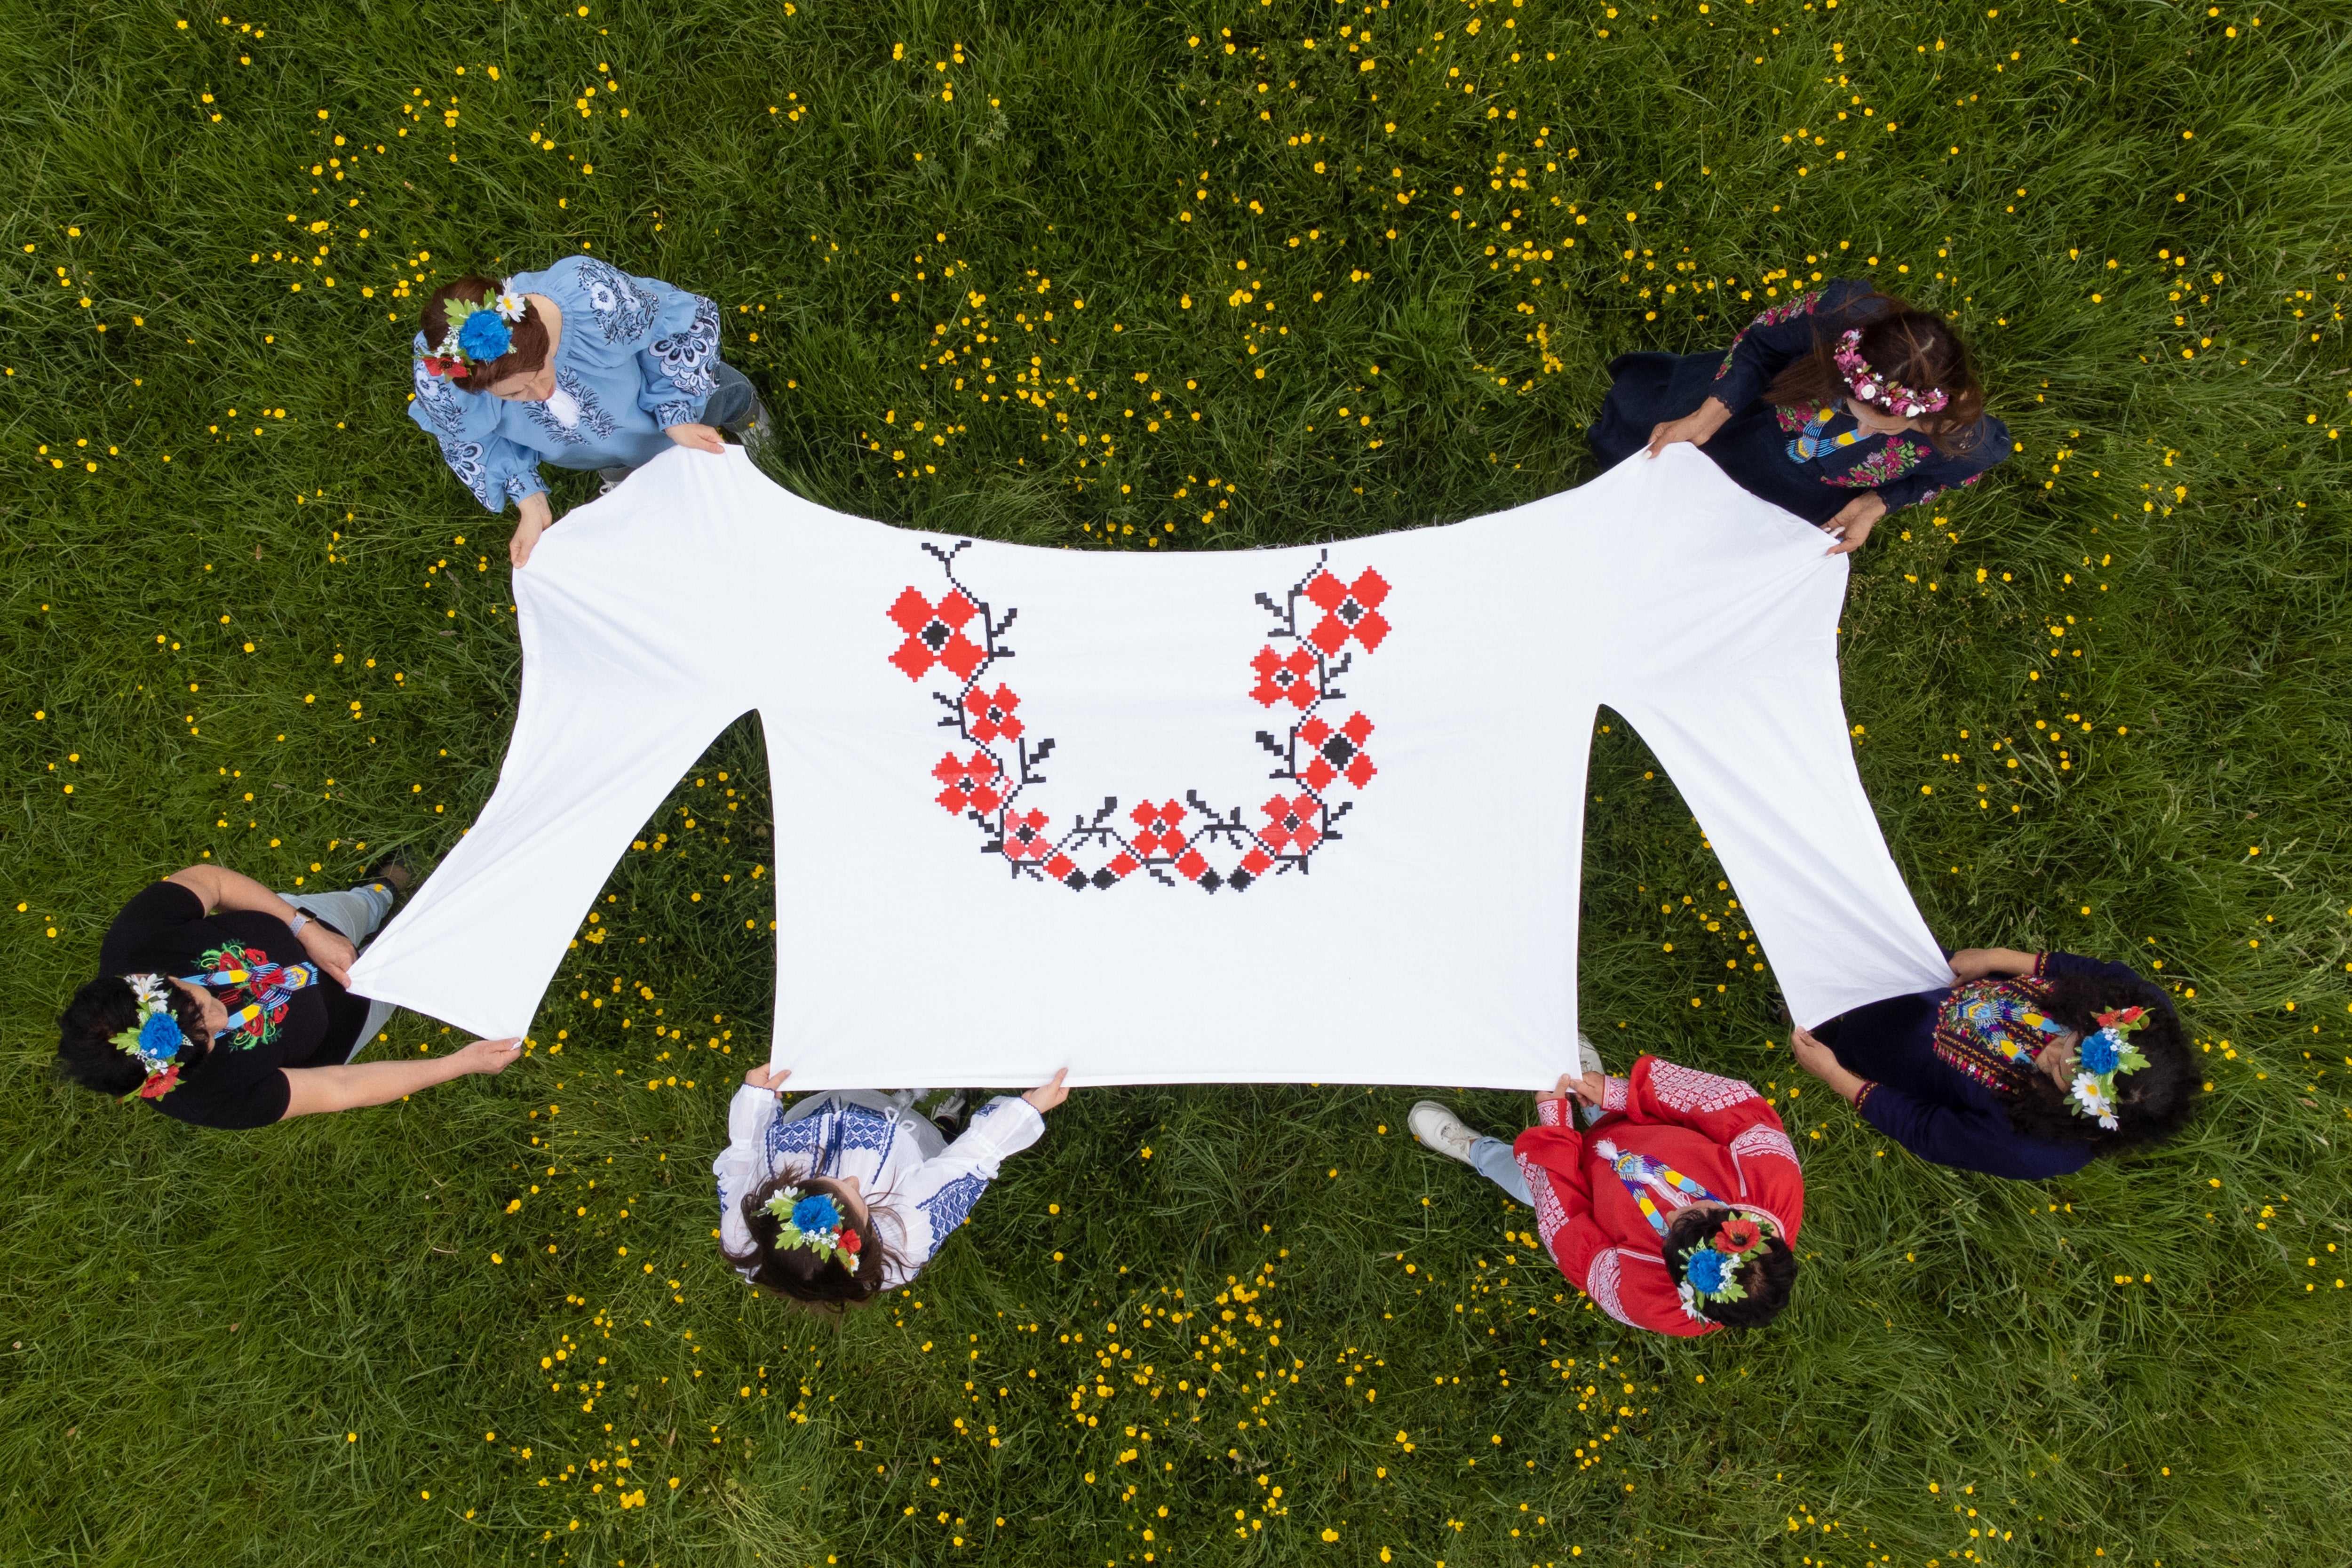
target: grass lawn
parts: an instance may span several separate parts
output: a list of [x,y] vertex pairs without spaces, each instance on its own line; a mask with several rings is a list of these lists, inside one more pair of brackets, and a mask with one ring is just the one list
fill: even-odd
[[[9,1563],[1155,1563],[2255,1564],[2350,1561],[2352,995],[2352,589],[2345,504],[2352,20],[2340,6],[1896,0],[1555,0],[845,5],[446,0],[185,14],[156,0],[5,0],[0,322],[0,1120],[13,1179],[0,1233],[0,1559]],[[722,737],[613,876],[604,940],[582,943],[517,1068],[394,1106],[240,1135],[200,1132],[51,1081],[51,1023],[121,899],[204,856],[277,883],[340,886],[387,845],[442,852],[491,790],[517,689],[502,523],[476,509],[405,415],[409,331],[436,279],[584,251],[709,294],[777,420],[776,476],[824,503],[907,524],[1079,548],[1183,550],[1303,542],[1465,517],[1574,484],[1613,353],[1708,347],[1819,277],[1862,272],[1951,315],[1979,351],[2018,451],[1976,491],[1890,520],[1857,560],[1843,640],[1857,755],[1895,850],[1939,938],[2129,957],[2170,984],[2210,1063],[2208,1114],[2169,1148],[2039,1188],[1927,1168],[1795,1079],[1713,857],[1638,739],[1604,713],[1589,813],[1585,1018],[1616,1061],[1643,1048],[1753,1079],[1781,1099],[1812,1178],[1799,1297],[1768,1332],[1667,1343],[1603,1320],[1529,1247],[1530,1216],[1404,1134],[1409,1092],[1333,1088],[1086,1090],[915,1288],[836,1326],[749,1296],[716,1256],[708,1163],[772,1003],[768,811],[754,720]],[[446,1048],[447,1030],[403,1016],[382,1051]],[[1517,1126],[1522,1098],[1465,1096],[1475,1121]]]

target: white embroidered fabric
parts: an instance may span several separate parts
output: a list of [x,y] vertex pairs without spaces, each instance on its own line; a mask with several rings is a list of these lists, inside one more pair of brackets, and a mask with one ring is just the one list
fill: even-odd
[[565,429],[576,428],[582,416],[582,405],[576,395],[568,389],[559,385],[544,402],[544,405],[551,417]]
[[1587,754],[1601,702],[1638,728],[1699,818],[1800,1024],[1949,978],[1890,857],[1856,773],[1838,683],[1836,631],[1848,568],[1801,520],[1744,493],[1697,451],[1678,446],[1508,513],[1297,550],[1160,554],[1037,549],[913,532],[829,511],[776,487],[741,454],[669,450],[549,532],[514,580],[524,660],[519,716],[496,793],[476,824],[354,968],[356,989],[489,1036],[526,1033],[549,981],[592,945],[583,921],[610,872],[714,736],[748,710],[761,715],[769,770],[739,815],[701,804],[699,829],[768,864],[774,907],[706,895],[712,939],[773,946],[778,969],[772,1053],[799,1089],[949,1081],[988,1086],[1187,1081],[1430,1082],[1541,1089],[1575,1058],[1577,922]]

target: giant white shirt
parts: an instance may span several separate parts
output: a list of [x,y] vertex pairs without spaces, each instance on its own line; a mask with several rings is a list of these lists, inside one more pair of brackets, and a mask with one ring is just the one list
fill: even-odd
[[767,480],[741,453],[668,452],[546,535],[515,582],[524,661],[520,713],[498,787],[478,823],[353,969],[354,989],[494,1037],[522,1034],[613,866],[687,767],[746,710],[762,716],[772,798],[778,973],[772,1056],[801,1089],[902,1084],[1036,1085],[1066,1066],[1072,1084],[1278,1080],[1548,1087],[1574,1059],[1579,897],[1588,749],[1601,702],[1636,727],[1698,816],[1800,1024],[1949,978],[1886,849],[1856,773],[1839,690],[1835,630],[1848,570],[1814,528],[1740,489],[1694,448],[1676,446],[1524,507],[1454,524],[1296,549],[1169,555],[1046,550],[915,532],[829,511]]

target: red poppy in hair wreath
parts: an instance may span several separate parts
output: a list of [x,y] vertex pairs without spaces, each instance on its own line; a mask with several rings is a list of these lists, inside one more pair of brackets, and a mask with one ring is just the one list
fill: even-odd
[[1716,1234],[1715,1244],[1717,1250],[1734,1255],[1743,1255],[1760,1245],[1763,1238],[1760,1227],[1753,1219],[1743,1216],[1736,1216],[1726,1220]]
[[1145,797],[1123,812],[1117,795],[1057,826],[1044,810],[1020,805],[1024,791],[1046,782],[1039,770],[1056,742],[1033,734],[1034,714],[1021,715],[1021,695],[990,671],[1013,651],[1003,641],[1018,611],[997,612],[955,575],[965,541],[949,549],[925,544],[948,581],[936,598],[909,584],[886,612],[902,639],[887,658],[915,684],[931,682],[941,727],[951,729],[968,751],[949,750],[932,769],[938,805],[980,827],[982,853],[1001,858],[1013,876],[1057,882],[1074,890],[1108,889],[1143,871],[1162,885],[1243,890],[1271,874],[1306,870],[1355,803],[1333,798],[1343,788],[1364,791],[1380,772],[1366,745],[1376,727],[1338,688],[1358,655],[1375,652],[1394,628],[1382,612],[1391,584],[1369,567],[1347,581],[1318,563],[1280,597],[1258,593],[1255,601],[1274,618],[1265,643],[1247,662],[1249,699],[1291,721],[1254,738],[1277,763],[1270,775],[1283,786],[1256,811],[1217,809],[1189,789],[1180,796]]

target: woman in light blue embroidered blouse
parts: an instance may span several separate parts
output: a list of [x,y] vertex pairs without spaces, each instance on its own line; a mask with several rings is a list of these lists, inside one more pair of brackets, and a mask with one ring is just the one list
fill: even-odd
[[761,414],[751,384],[719,357],[719,310],[711,300],[586,256],[570,256],[546,268],[499,280],[472,276],[453,279],[428,299],[415,342],[413,420],[436,438],[448,467],[487,509],[499,513],[512,500],[520,517],[509,557],[520,568],[552,516],[539,463],[604,470],[614,480],[676,444],[717,453],[723,447],[716,427],[756,428]]

